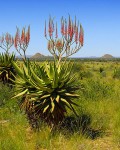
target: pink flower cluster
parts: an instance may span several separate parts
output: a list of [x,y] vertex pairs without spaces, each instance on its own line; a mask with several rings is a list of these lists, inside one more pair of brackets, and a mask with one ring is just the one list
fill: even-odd
[[1,38],[0,36],[0,40],[1,46],[4,42],[4,44],[9,45],[13,45],[14,44],[14,40],[12,36],[8,33],[7,32],[4,36],[3,34]]
[[[67,41],[72,42],[70,41],[75,41],[77,45],[78,43],[82,46],[83,46],[84,40],[84,34],[83,29],[81,24],[80,26],[78,22],[78,26],[76,22],[76,17],[74,23],[73,22],[70,17],[69,15],[69,19],[67,23],[67,20],[62,17],[61,22],[61,31],[62,37],[64,37]],[[55,38],[58,38],[58,34],[57,23],[56,24],[56,29],[54,29],[54,23],[52,19],[51,18],[50,16],[49,21],[48,28],[48,32],[50,39],[53,38],[53,34],[55,30]],[[44,34],[46,38],[47,36],[46,21],[45,24],[45,29]]]
[[19,44],[19,46],[24,45],[24,47],[27,47],[29,43],[30,39],[30,27],[29,25],[27,32],[26,32],[24,27],[22,30],[21,36],[19,30],[20,29],[17,29],[16,34],[14,40],[14,45],[17,50],[18,46]]

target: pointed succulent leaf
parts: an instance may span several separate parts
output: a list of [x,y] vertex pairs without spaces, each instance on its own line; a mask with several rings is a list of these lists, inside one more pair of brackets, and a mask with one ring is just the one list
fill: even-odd
[[20,77],[23,77],[23,73],[21,69],[20,69],[16,63],[16,62],[13,61],[12,63],[17,73]]
[[60,95],[57,95],[56,99],[57,103],[59,103],[60,97]]
[[63,98],[59,99],[70,109],[71,109],[69,102],[65,99]]
[[46,72],[50,80],[53,80],[54,76],[54,69],[51,63],[49,64],[47,64],[46,67]]
[[49,107],[49,105],[45,107],[43,111],[43,113],[45,113]]
[[39,98],[40,100],[43,99],[50,97],[50,94],[45,94],[47,95],[44,95]]
[[79,97],[79,95],[77,94],[65,93],[64,94],[64,95],[70,97],[68,96],[73,97]]
[[11,98],[14,98],[22,96],[26,93],[27,93],[28,89],[25,89],[25,90],[13,97]]
[[55,106],[53,99],[51,102],[51,114],[54,110]]

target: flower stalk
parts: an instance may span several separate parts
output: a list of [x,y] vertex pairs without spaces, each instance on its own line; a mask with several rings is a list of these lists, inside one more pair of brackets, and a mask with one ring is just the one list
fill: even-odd
[[5,54],[9,54],[9,49],[13,46],[14,42],[14,40],[12,36],[8,33],[6,33],[6,34],[1,36],[0,39],[0,48],[1,48],[7,53]]
[[49,52],[53,55],[55,60],[59,60],[58,61],[59,64],[62,58],[65,58],[65,60],[72,55],[79,51],[83,45],[84,41],[84,33],[81,23],[79,26],[79,21],[77,25],[76,16],[74,22],[72,21],[70,15],[68,21],[62,17],[61,20],[61,34],[60,38],[58,35],[57,22],[56,25],[56,29],[54,29],[54,22],[52,18],[51,17],[49,18],[48,29],[48,37],[46,31],[47,31],[46,22],[45,20],[45,37],[48,41],[48,48]]
[[17,28],[16,34],[14,40],[14,45],[17,51],[23,59],[25,62],[26,58],[26,51],[28,47],[30,39],[30,27],[29,25],[27,32],[24,27],[22,30],[21,36],[20,33],[19,28]]

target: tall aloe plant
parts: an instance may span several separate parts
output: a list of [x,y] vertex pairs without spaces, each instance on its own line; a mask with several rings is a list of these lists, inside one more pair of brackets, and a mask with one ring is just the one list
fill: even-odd
[[[26,59],[25,51],[29,43],[30,36],[29,31],[29,27],[26,35],[24,29],[20,38],[18,29],[15,38],[15,46],[17,50],[21,55],[20,50],[21,48],[24,53],[23,61],[24,61],[22,68],[18,67],[18,66],[14,61],[13,64],[14,67],[17,72],[16,80],[15,81],[16,91],[17,91],[14,97],[21,97],[21,106],[27,114],[30,121],[36,119],[40,119],[47,122],[50,126],[51,124],[56,125],[62,121],[66,114],[68,109],[72,110],[76,115],[76,113],[73,107],[75,104],[74,99],[80,97],[75,93],[80,87],[75,84],[76,76],[71,74],[72,67],[71,63],[66,63],[66,59],[70,56],[76,53],[83,45],[83,37],[84,35],[82,26],[77,23],[75,17],[75,22],[73,22],[69,16],[68,24],[66,19],[61,18],[61,30],[62,38],[58,38],[57,23],[56,24],[56,29],[52,18],[49,19],[48,32],[47,36],[46,29],[46,22],[45,25],[45,36],[48,41],[48,49],[50,53],[55,57],[53,63],[46,62],[45,64],[41,66],[37,64],[33,65],[30,61]],[[61,61],[64,56],[66,58],[64,62]],[[22,40],[23,47],[21,47],[21,42]],[[54,31],[55,33],[55,39],[54,36]]]

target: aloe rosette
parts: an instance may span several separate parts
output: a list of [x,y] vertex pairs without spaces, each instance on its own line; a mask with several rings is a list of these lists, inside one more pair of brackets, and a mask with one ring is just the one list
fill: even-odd
[[4,83],[11,83],[11,79],[10,81],[11,78],[14,79],[13,74],[15,74],[15,71],[13,67],[12,62],[15,61],[15,56],[16,55],[12,54],[11,55],[7,53],[4,53],[0,54],[0,80]]
[[33,65],[28,61],[24,63],[22,68],[18,67],[18,65],[14,62],[13,61],[13,65],[17,72],[16,81],[15,79],[16,90],[20,92],[13,97],[17,97],[22,96],[21,107],[23,107],[26,111],[26,113],[33,114],[33,113],[39,118],[45,121],[49,124],[57,124],[61,121],[62,121],[65,116],[67,112],[67,108],[71,109],[75,114],[75,109],[74,111],[73,105],[77,104],[73,102],[74,98],[78,98],[80,96],[75,93],[75,91],[79,89],[78,88],[75,83],[75,75],[72,75],[71,72],[72,67],[71,63],[70,63],[66,65],[66,63],[62,63],[58,67],[57,63],[46,63],[42,66],[40,66],[36,64]]

